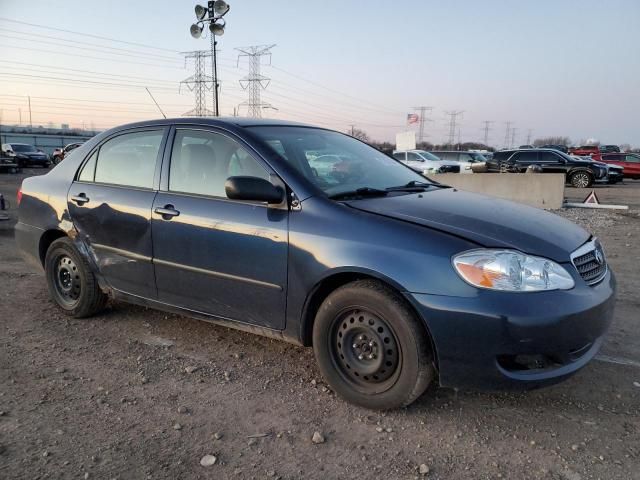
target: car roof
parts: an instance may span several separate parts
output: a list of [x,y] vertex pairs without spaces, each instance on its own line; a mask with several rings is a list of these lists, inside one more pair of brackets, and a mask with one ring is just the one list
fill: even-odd
[[116,127],[118,129],[137,127],[171,125],[175,125],[186,124],[191,125],[228,126],[246,127],[259,126],[293,126],[321,128],[313,125],[277,119],[269,119],[241,117],[179,117],[172,118],[149,120],[127,124]]

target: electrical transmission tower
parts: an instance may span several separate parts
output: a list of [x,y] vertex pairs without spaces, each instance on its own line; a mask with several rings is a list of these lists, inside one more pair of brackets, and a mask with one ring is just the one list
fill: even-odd
[[266,89],[271,79],[260,74],[261,61],[261,57],[265,56],[269,56],[269,63],[271,60],[271,54],[270,49],[276,45],[268,45],[252,46],[235,49],[241,52],[238,56],[238,65],[241,57],[246,56],[249,60],[249,73],[240,80],[241,87],[249,92],[249,99],[241,103],[240,106],[246,106],[248,110],[248,117],[262,118],[262,109],[267,108],[273,108],[270,104],[261,102],[260,93],[262,89]]
[[509,148],[511,146],[510,142],[510,138],[512,121],[507,121],[506,123],[506,127],[504,145],[505,148]]
[[460,116],[465,112],[461,111],[449,111],[445,113],[450,117],[449,122],[449,127],[448,144],[453,145],[455,140],[457,128],[457,120],[458,116]]
[[426,118],[426,112],[431,112],[433,109],[433,107],[427,106],[421,106],[417,107],[412,107],[419,112],[419,126],[418,139],[418,143],[423,143],[425,136],[425,121],[432,121]]
[[516,144],[515,140],[517,129],[518,128],[512,128],[511,131],[511,142],[510,146],[515,147]]
[[185,113],[184,116],[191,116],[202,117],[215,115],[214,112],[206,108],[206,91],[211,90],[214,85],[214,78],[205,74],[206,62],[206,58],[212,56],[211,52],[205,51],[192,51],[190,52],[182,52],[185,57],[185,62],[189,59],[193,59],[194,63],[194,74],[180,82],[181,85],[185,85],[190,91],[194,92],[195,100],[195,108]]
[[527,145],[531,145],[532,129],[529,129],[527,135]]
[[496,122],[490,120],[486,120],[482,122],[484,125],[484,145],[488,147],[489,133],[491,124],[495,123]]

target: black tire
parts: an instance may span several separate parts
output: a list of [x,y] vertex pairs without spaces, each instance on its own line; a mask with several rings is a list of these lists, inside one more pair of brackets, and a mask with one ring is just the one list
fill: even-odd
[[584,171],[579,171],[571,174],[569,181],[572,186],[576,188],[587,188],[592,185],[594,180],[593,175],[588,172]]
[[108,297],[100,289],[97,281],[87,262],[78,252],[70,239],[65,237],[54,241],[47,251],[45,261],[45,272],[48,288],[52,298],[65,314],[77,318],[92,316],[104,308]]
[[370,280],[362,280],[350,283],[337,289],[326,298],[318,310],[313,327],[313,343],[315,355],[321,372],[327,382],[335,392],[349,402],[371,409],[392,409],[409,405],[423,393],[435,377],[431,345],[426,330],[401,297],[382,283]]

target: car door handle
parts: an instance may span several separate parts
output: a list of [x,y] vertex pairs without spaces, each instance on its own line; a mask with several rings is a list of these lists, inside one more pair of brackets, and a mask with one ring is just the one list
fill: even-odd
[[89,198],[84,193],[80,193],[80,194],[72,196],[71,199],[74,202],[79,205],[83,205],[85,203],[89,202]]
[[157,207],[154,209],[154,213],[161,215],[165,220],[169,220],[175,216],[179,216],[180,212],[179,211],[175,209],[173,205],[166,205],[163,207]]

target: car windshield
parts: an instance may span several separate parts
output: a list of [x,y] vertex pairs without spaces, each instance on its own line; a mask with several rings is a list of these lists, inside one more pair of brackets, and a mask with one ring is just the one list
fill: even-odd
[[475,152],[470,152],[469,154],[475,162],[485,162],[488,160],[487,159],[483,154]]
[[433,154],[429,152],[420,150],[418,151],[416,151],[420,156],[427,160],[436,161],[440,161],[440,158]]
[[11,145],[13,152],[27,153],[30,152],[37,152],[37,150],[34,146],[30,145],[20,144],[13,144]]
[[281,157],[321,189],[329,196],[337,196],[350,192],[361,194],[385,193],[387,189],[401,186],[431,183],[426,178],[418,174],[398,161],[351,137],[337,132],[317,128],[280,126],[256,126],[247,128]]

